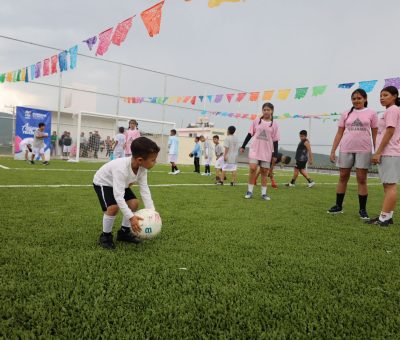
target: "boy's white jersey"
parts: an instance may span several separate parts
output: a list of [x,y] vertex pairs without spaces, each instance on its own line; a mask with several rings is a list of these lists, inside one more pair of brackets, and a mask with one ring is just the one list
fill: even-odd
[[45,147],[45,143],[43,138],[38,138],[41,137],[46,137],[47,135],[47,134],[43,132],[38,129],[37,129],[34,134],[34,137],[32,147],[35,148],[40,149]]
[[173,136],[169,136],[168,143],[169,151],[168,149],[168,154],[171,155],[178,155],[179,145],[179,140],[177,136],[175,135]]
[[143,201],[145,208],[155,210],[151,194],[147,182],[147,169],[140,166],[136,175],[131,168],[131,163],[132,157],[124,157],[126,158],[121,158],[108,162],[99,169],[94,176],[93,182],[95,185],[112,187],[115,199],[122,213],[126,218],[130,218],[134,216],[131,210],[126,203],[124,197],[125,189],[130,187],[132,184],[137,183],[139,187],[141,197]]
[[118,143],[115,147],[115,151],[123,151],[125,147],[126,139],[125,135],[120,133],[116,135],[115,134],[114,140],[117,141],[118,141]]
[[227,161],[224,163],[232,164],[236,164],[237,162],[239,150],[239,142],[236,136],[234,135],[228,135],[225,140],[224,143],[224,147],[229,149],[228,150],[227,157]]
[[205,140],[203,144],[203,149],[202,151],[204,158],[208,157],[208,160],[211,160],[213,157],[213,150],[211,144],[208,140]]

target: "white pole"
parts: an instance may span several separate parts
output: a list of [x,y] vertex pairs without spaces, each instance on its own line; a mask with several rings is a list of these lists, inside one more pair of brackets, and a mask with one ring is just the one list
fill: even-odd
[[80,158],[79,156],[80,154],[80,143],[81,125],[81,112],[79,112],[78,115],[77,120],[78,118],[77,125],[77,129],[76,146],[76,159],[75,157],[76,162],[79,162]]
[[[59,83],[58,98],[58,102],[57,121],[57,138],[60,138],[60,120],[61,106],[62,88],[62,72],[60,72],[59,75]],[[57,149],[58,151],[57,143],[56,146],[56,157],[58,154]]]
[[[161,119],[163,123],[162,122],[161,140],[161,148],[164,148],[164,129],[165,111],[165,105],[164,100],[166,96],[167,88],[167,77],[168,76],[164,75],[163,96],[162,113],[162,119]],[[164,152],[161,154],[166,157],[166,153]],[[165,160],[166,162],[166,159]]]

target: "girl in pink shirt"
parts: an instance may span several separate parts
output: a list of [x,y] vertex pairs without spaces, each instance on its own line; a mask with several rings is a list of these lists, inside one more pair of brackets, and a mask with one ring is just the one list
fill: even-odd
[[138,127],[138,124],[136,120],[133,119],[129,121],[129,128],[125,133],[126,139],[125,156],[131,156],[131,145],[133,141],[134,140],[139,137],[141,136],[140,133],[140,132],[137,127]]
[[[340,174],[339,181],[336,192],[336,205],[329,209],[328,213],[335,214],[344,212],[342,206],[348,183],[352,167],[356,167],[356,176],[358,184],[359,210],[359,215],[361,219],[370,220],[366,210],[367,196],[368,198],[367,178],[368,170],[371,164],[372,148],[375,144],[377,132],[377,115],[375,111],[367,108],[367,93],[362,89],[357,89],[352,93],[351,98],[353,106],[350,111],[343,113],[338,125],[338,130],[333,143],[330,158],[332,162],[336,161],[340,169]],[[336,158],[336,150],[340,143],[338,161]]]
[[400,179],[400,106],[399,92],[397,88],[393,86],[388,86],[381,91],[380,98],[381,104],[387,108],[383,115],[379,120],[378,127],[377,148],[372,158],[372,163],[377,164],[380,178],[384,188],[384,197],[382,209],[380,216],[370,220],[366,223],[374,224],[386,227],[393,223],[393,215],[397,199],[397,184]]
[[262,117],[253,121],[248,134],[240,150],[243,153],[248,142],[253,138],[249,153],[249,173],[248,190],[245,196],[247,199],[252,198],[257,169],[260,165],[261,177],[261,191],[263,200],[270,200],[270,198],[267,194],[267,177],[272,159],[273,155],[277,154],[278,150],[278,142],[280,138],[278,126],[273,120],[274,106],[270,103],[265,103],[262,107]]

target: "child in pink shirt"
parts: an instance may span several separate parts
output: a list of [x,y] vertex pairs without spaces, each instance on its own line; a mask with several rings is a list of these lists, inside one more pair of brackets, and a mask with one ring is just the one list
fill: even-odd
[[270,198],[267,194],[267,177],[272,159],[273,155],[277,154],[278,150],[278,142],[280,138],[278,125],[273,120],[274,105],[270,103],[264,103],[262,110],[263,113],[261,118],[255,120],[250,127],[249,132],[240,150],[243,153],[248,142],[252,139],[252,143],[249,152],[249,173],[248,190],[245,196],[246,199],[252,198],[257,169],[260,165],[261,177],[261,184],[262,200],[270,200]]
[[379,120],[378,125],[377,148],[372,159],[372,164],[378,164],[379,175],[384,188],[384,198],[381,215],[367,222],[368,223],[386,227],[393,223],[393,215],[397,199],[397,184],[400,179],[400,105],[399,90],[393,86],[388,86],[381,91],[380,98],[381,104],[387,108],[383,115]]
[[[366,210],[366,206],[368,194],[367,181],[368,170],[371,164],[372,149],[376,139],[377,131],[377,116],[376,112],[368,108],[367,93],[362,89],[357,89],[352,93],[351,98],[353,106],[350,111],[343,113],[338,124],[338,130],[335,137],[332,148],[330,158],[332,162],[337,161],[337,165],[340,169],[340,176],[336,191],[336,204],[327,211],[331,214],[343,213],[343,202],[351,172],[353,165],[356,169],[356,174],[358,185],[359,209],[359,215],[361,219],[370,220]],[[339,158],[336,160],[336,150],[340,143]]]
[[140,132],[137,127],[138,127],[138,124],[136,120],[133,119],[129,121],[129,129],[125,131],[126,141],[125,152],[125,156],[131,156],[131,145],[133,141],[134,140],[139,137],[141,136],[140,133]]

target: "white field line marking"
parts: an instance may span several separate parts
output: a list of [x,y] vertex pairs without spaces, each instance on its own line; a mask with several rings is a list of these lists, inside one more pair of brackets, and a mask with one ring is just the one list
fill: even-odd
[[0,168],[8,170],[11,168],[5,167],[7,166],[0,165]]
[[[38,184],[26,185],[22,184],[20,185],[0,185],[0,188],[53,188],[74,187],[92,187],[92,184]],[[217,185],[213,184],[190,183],[182,184],[178,184],[157,184],[149,185],[149,187],[191,187],[208,186],[212,186],[217,187]],[[337,185],[337,183],[316,183],[316,187],[320,185]],[[236,186],[246,186],[248,183],[237,183]],[[381,185],[381,183],[371,183],[367,185],[376,186]],[[281,190],[285,190],[284,185],[285,184],[278,184],[281,186]],[[348,183],[348,185],[353,185],[354,187],[358,183]],[[306,184],[302,185],[297,186],[306,188]],[[224,185],[230,187],[229,183]],[[286,190],[294,190],[289,188],[288,188]],[[268,190],[274,191],[272,188]],[[133,187],[137,187],[135,184]],[[309,190],[315,190],[314,188]]]

